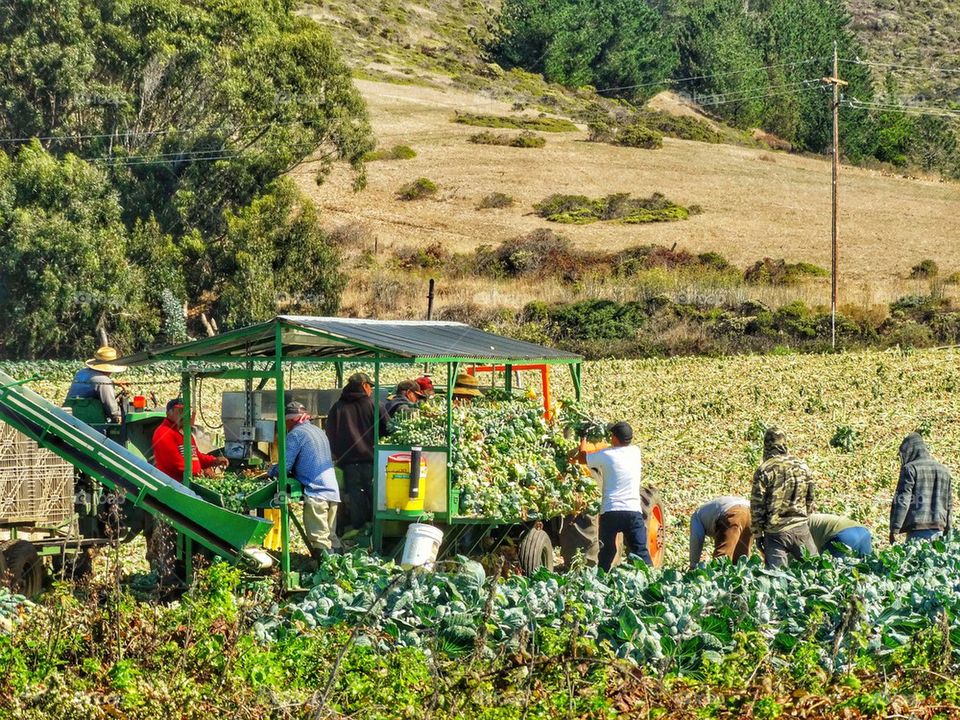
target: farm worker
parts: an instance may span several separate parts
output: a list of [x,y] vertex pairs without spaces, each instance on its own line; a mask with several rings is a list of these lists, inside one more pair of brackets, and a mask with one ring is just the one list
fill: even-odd
[[373,385],[371,378],[364,372],[351,375],[339,398],[329,412],[326,428],[335,464],[343,473],[344,486],[349,504],[350,524],[354,529],[359,529],[372,520],[372,493],[374,422],[379,422],[379,437],[385,437],[389,431],[389,419],[383,407],[378,404],[376,415],[374,410]]
[[750,501],[745,498],[730,496],[716,498],[700,506],[692,515],[690,527],[689,556],[690,568],[695,568],[701,561],[706,536],[713,538],[715,546],[713,558],[726,557],[734,562],[749,555],[752,537],[751,526]]
[[765,431],[763,461],[753,477],[751,501],[752,532],[764,554],[767,568],[786,566],[790,558],[801,559],[804,551],[815,556],[818,552],[808,525],[808,516],[813,511],[814,495],[814,483],[812,473],[803,461],[788,453],[786,434],[775,426]]
[[840,557],[850,553],[860,556],[870,555],[872,550],[872,537],[868,529],[850,518],[829,514],[810,514],[808,521],[811,534],[820,553],[826,552],[835,557]]
[[398,383],[395,393],[387,399],[385,408],[388,415],[391,419],[399,412],[403,410],[414,410],[418,403],[426,397],[421,390],[419,384],[414,380],[405,380]]
[[416,380],[421,392],[426,399],[434,396],[435,392],[431,376],[427,375],[423,375]]
[[75,375],[67,393],[67,399],[76,398],[98,399],[103,406],[104,414],[108,421],[116,423],[121,421],[121,414],[119,405],[116,399],[115,383],[110,376],[126,371],[128,367],[115,364],[117,353],[113,347],[103,346],[96,351],[93,358],[86,361],[85,367],[80,369]]
[[[183,480],[185,465],[183,426],[183,399],[178,397],[170,400],[166,406],[166,417],[156,429],[153,436],[152,445],[154,456],[154,466],[178,482]],[[203,469],[228,466],[229,460],[225,457],[202,453],[198,449],[195,436],[191,435],[192,455],[192,476],[199,476]]]
[[[325,432],[319,427],[310,422],[311,416],[300,402],[291,402],[286,405],[284,418],[287,431],[285,462],[287,474],[296,478],[303,486],[303,513],[304,527],[311,552],[315,557],[340,549],[340,541],[336,534],[336,518],[340,500],[340,492],[335,472],[329,440]],[[279,465],[273,465],[268,471],[268,476],[275,478],[279,476]]]
[[895,543],[898,533],[906,533],[908,541],[936,538],[950,531],[952,524],[952,482],[950,470],[931,456],[922,437],[917,433],[912,433],[903,440],[899,450],[901,469],[898,483],[891,507],[890,522],[890,544]]
[[611,447],[586,453],[587,443],[586,438],[581,439],[580,448],[585,454],[586,464],[603,488],[599,529],[600,548],[599,565],[606,571],[610,570],[617,551],[616,541],[621,532],[631,553],[638,556],[649,565],[653,564],[647,547],[647,528],[642,510],[641,487],[642,459],[640,449],[632,444],[633,436],[632,426],[622,421],[609,426]]
[[461,373],[456,376],[453,392],[454,401],[458,404],[470,403],[475,397],[483,397],[483,393],[480,391],[477,378],[473,375],[466,373]]

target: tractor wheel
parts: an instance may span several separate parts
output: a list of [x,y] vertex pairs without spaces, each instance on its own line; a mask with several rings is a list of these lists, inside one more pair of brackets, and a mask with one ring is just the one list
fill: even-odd
[[528,531],[521,540],[518,550],[519,561],[522,569],[526,575],[531,575],[543,568],[551,572],[554,570],[554,549],[549,535],[543,530],[539,528],[535,528]]
[[642,508],[646,521],[648,550],[654,567],[663,567],[664,553],[666,538],[665,509],[659,494],[656,490],[644,487],[641,491]]
[[9,576],[9,583],[12,590],[17,593],[30,597],[36,596],[41,591],[44,578],[44,569],[42,561],[32,543],[25,540],[10,540],[0,545],[0,552],[4,556]]

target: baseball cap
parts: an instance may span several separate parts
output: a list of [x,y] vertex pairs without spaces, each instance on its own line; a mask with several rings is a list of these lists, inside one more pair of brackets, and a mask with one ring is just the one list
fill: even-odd
[[624,444],[629,444],[633,438],[633,430],[630,424],[624,421],[619,421],[609,426],[608,429],[611,435]]
[[419,396],[424,397],[424,394],[418,382],[414,380],[406,380],[399,382],[396,388],[396,394],[403,394],[407,392],[413,392]]
[[415,381],[419,387],[421,392],[425,394],[434,392],[434,388],[431,377],[426,375],[422,376]]
[[177,397],[168,401],[166,405],[166,411],[168,412],[177,407],[183,408],[184,404],[182,397]]
[[356,385],[368,384],[373,385],[373,383],[369,375],[363,372],[358,372],[351,375],[348,379],[348,383]]
[[306,407],[298,401],[290,401],[285,407],[285,419],[294,419],[308,412]]

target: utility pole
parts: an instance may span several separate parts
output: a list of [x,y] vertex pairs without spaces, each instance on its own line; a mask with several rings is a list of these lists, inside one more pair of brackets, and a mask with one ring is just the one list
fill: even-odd
[[838,232],[838,187],[840,156],[839,139],[839,121],[840,89],[849,83],[840,79],[837,41],[834,45],[833,66],[833,75],[822,79],[823,82],[832,86],[833,90],[832,108],[833,118],[832,205],[831,300],[831,340],[832,348],[836,349],[836,320],[838,297],[838,271],[839,255]]

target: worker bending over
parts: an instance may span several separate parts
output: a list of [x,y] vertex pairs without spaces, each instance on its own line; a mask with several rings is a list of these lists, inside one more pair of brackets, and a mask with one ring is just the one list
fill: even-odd
[[899,533],[906,533],[908,541],[937,538],[950,531],[952,524],[952,478],[948,468],[935,460],[929,452],[922,437],[916,432],[905,437],[900,447],[901,470],[895,495],[891,506],[889,543],[894,544]]
[[691,570],[701,562],[706,535],[714,539],[714,549],[713,558],[728,557],[733,563],[749,555],[752,537],[751,524],[750,501],[743,497],[726,496],[716,498],[702,505],[691,517],[689,551],[689,561]]
[[121,411],[116,398],[115,383],[111,376],[126,371],[128,367],[115,364],[117,353],[113,347],[103,346],[98,349],[93,358],[86,361],[85,366],[76,373],[67,392],[67,399],[76,398],[86,398],[99,400],[103,408],[105,418],[109,422],[119,423],[121,419]]
[[[303,512],[304,528],[311,553],[318,560],[322,554],[340,550],[340,541],[336,533],[336,518],[340,500],[340,493],[333,462],[329,440],[323,430],[310,422],[311,417],[304,406],[298,402],[291,402],[286,405],[284,418],[286,429],[285,462],[287,475],[295,478],[303,487]],[[279,477],[279,465],[272,465],[268,472],[269,477]]]
[[648,565],[652,564],[647,544],[647,528],[642,510],[641,489],[642,461],[640,449],[632,444],[633,430],[627,422],[618,422],[609,427],[611,447],[588,453],[586,437],[581,439],[580,448],[587,466],[602,487],[602,499],[599,526],[600,549],[599,564],[606,572],[611,569],[617,550],[616,539],[621,533],[630,552],[638,556]]
[[814,556],[819,554],[810,532],[808,518],[814,507],[814,483],[811,471],[803,461],[788,453],[786,434],[778,428],[772,427],[766,431],[764,439],[764,461],[756,471],[753,479],[751,501],[752,531],[764,555],[767,568],[775,568],[788,564],[790,558],[801,559],[804,551]]
[[826,552],[835,557],[840,557],[851,553],[863,557],[871,554],[872,548],[872,538],[869,530],[864,526],[849,518],[830,514],[810,514],[808,521],[809,529],[819,552],[822,554]]

